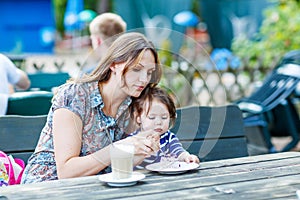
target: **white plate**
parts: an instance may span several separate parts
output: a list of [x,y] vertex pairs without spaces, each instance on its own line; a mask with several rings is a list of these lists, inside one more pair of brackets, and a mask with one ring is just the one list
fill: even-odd
[[159,163],[154,163],[146,166],[146,168],[147,170],[157,172],[161,174],[180,174],[186,172],[190,170],[193,170],[199,167],[199,164],[197,163],[193,163],[179,162],[180,166],[181,167],[175,168],[162,168],[162,165]]
[[108,185],[116,187],[122,187],[135,185],[137,182],[137,181],[141,180],[145,178],[145,175],[141,173],[137,172],[133,172],[131,177],[126,179],[113,179],[112,173],[105,174],[101,175],[99,175],[99,180],[103,182],[106,182]]

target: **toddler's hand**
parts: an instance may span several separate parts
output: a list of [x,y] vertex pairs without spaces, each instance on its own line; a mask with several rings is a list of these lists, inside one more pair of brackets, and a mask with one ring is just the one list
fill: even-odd
[[185,162],[190,163],[195,162],[196,163],[200,163],[200,161],[198,157],[192,154],[191,154],[187,156],[186,156],[184,160]]
[[182,161],[189,163],[195,162],[196,163],[200,163],[200,161],[198,157],[196,155],[190,154],[188,152],[184,152],[180,154],[178,158],[181,162]]

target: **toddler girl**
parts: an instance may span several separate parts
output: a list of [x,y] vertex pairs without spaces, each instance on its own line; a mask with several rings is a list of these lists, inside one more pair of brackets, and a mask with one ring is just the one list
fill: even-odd
[[177,161],[194,162],[198,163],[200,162],[198,157],[187,152],[182,146],[175,134],[170,131],[169,126],[175,123],[176,115],[176,108],[174,103],[172,99],[163,89],[156,87],[152,88],[148,88],[143,91],[139,98],[134,98],[131,107],[131,116],[138,125],[139,125],[140,129],[131,134],[134,135],[141,131],[152,130],[160,135],[160,151],[158,151],[157,155],[153,155],[145,159],[143,163],[139,166],[145,166],[152,163],[156,162],[160,162],[162,157],[175,157]]

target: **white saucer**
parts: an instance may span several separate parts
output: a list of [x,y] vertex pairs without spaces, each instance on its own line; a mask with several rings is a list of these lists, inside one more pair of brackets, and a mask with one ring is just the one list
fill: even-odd
[[137,172],[133,172],[131,177],[126,179],[113,179],[112,173],[105,174],[101,175],[99,175],[99,180],[103,182],[106,182],[108,185],[116,187],[122,187],[135,185],[137,182],[137,181],[141,180],[145,178],[145,175],[141,173]]
[[181,167],[175,168],[168,167],[166,168],[162,168],[162,165],[159,163],[154,163],[146,166],[146,168],[147,170],[157,172],[161,174],[179,174],[187,172],[187,171],[196,169],[200,166],[199,165],[198,163],[193,163],[179,162],[180,166]]

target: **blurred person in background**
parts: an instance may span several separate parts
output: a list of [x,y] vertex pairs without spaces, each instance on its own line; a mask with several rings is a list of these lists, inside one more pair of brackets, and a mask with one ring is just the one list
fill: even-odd
[[0,115],[5,115],[6,113],[9,95],[13,93],[14,91],[14,87],[25,90],[29,88],[30,86],[30,81],[26,73],[15,66],[15,65],[9,58],[2,54],[0,54],[0,78],[1,82],[0,87]]
[[89,73],[93,71],[96,67],[102,56],[107,50],[110,45],[114,42],[117,37],[126,31],[127,24],[126,23],[119,15],[112,13],[107,12],[99,15],[93,19],[89,26],[90,33],[90,37],[92,45],[93,50],[91,54],[90,53],[83,69],[84,74],[85,73]]

